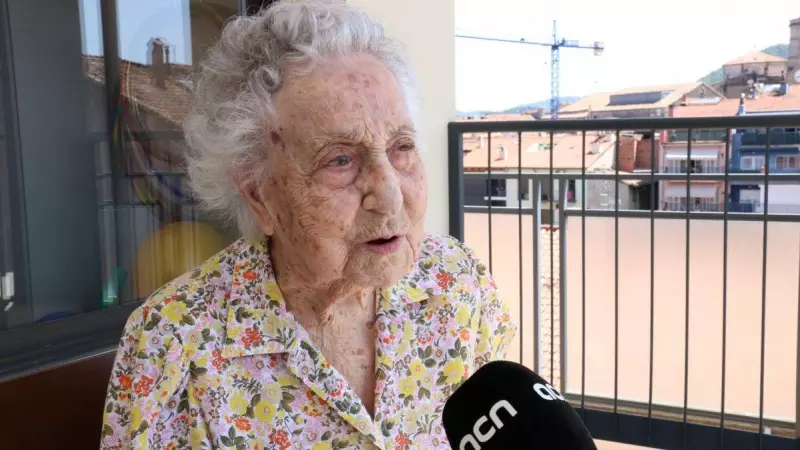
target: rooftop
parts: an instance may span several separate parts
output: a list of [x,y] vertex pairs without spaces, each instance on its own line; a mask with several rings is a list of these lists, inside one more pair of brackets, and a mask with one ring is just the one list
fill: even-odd
[[[665,108],[680,101],[682,97],[703,86],[707,88],[709,95],[720,95],[711,87],[701,82],[694,82],[690,83],[650,86],[624,89],[617,91],[593,94],[582,98],[576,102],[565,106],[558,112],[561,118],[585,116],[585,112],[621,111],[646,109]],[[646,103],[615,105],[610,105],[612,96],[653,93],[660,92],[667,93],[659,101]]]
[[[745,98],[744,103],[746,112],[781,111],[800,111],[800,87],[790,85],[787,95],[776,95],[773,93],[767,93],[761,94],[753,99]],[[740,99],[721,99],[713,103],[683,105],[674,107],[672,114],[673,117],[709,117],[732,116],[737,115],[740,103]]]
[[[580,170],[583,165],[583,156],[585,151],[585,161],[587,169],[592,168],[605,153],[614,146],[614,136],[595,133],[587,133],[585,150],[583,144],[581,134],[573,134],[555,135],[553,139],[555,150],[553,157],[553,169],[561,169]],[[550,165],[549,134],[527,133],[522,133],[522,169],[549,169]],[[517,170],[519,166],[519,144],[516,136],[499,136],[493,134],[491,142],[492,150],[492,156],[491,166],[493,170]],[[484,137],[482,141],[479,137],[465,137],[463,145],[465,153],[464,160],[464,167],[468,170],[486,170],[489,164],[487,155],[488,139]]]
[[[133,103],[132,107],[142,109],[161,118],[170,125],[176,128],[180,127],[189,110],[192,96],[188,80],[191,74],[191,66],[180,64],[170,63],[170,73],[166,78],[164,88],[157,87],[153,81],[152,70],[151,66],[130,61],[122,60],[120,64],[122,94],[128,101]],[[84,55],[85,64],[84,69],[88,78],[99,85],[105,85],[104,56]]]
[[507,113],[491,113],[493,114],[488,114],[481,117],[458,117],[455,121],[512,121],[535,120],[533,116],[529,114]]
[[772,63],[777,63],[786,62],[786,59],[766,53],[762,51],[754,51],[736,58],[724,64],[724,66],[740,65],[745,64]]

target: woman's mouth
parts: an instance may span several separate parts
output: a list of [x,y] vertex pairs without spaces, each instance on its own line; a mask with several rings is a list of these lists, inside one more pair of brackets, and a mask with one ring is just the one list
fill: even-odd
[[400,247],[402,243],[401,237],[396,235],[397,236],[383,237],[367,241],[365,244],[369,250],[380,254],[390,254],[396,252]]

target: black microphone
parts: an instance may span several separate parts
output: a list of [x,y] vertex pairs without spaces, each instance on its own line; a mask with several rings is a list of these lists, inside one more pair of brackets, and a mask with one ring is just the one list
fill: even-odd
[[535,449],[550,450],[597,450],[589,432],[572,406],[548,383],[538,375],[524,366],[506,361],[494,361],[483,366],[461,385],[446,402],[443,411],[443,423],[451,448],[455,450]]

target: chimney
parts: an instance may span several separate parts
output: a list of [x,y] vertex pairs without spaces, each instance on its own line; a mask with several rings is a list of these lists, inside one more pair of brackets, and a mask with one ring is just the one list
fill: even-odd
[[153,38],[148,43],[148,60],[154,85],[160,88],[166,88],[166,79],[169,73],[169,51],[164,40],[160,38]]
[[742,93],[740,98],[740,102],[739,107],[737,113],[738,116],[746,115],[745,100],[745,93]]
[[476,148],[481,149],[483,145],[484,136],[483,135],[479,135],[478,138],[478,143]]
[[790,21],[790,33],[789,52],[787,66],[787,78],[790,84],[800,84],[800,17]]
[[500,143],[499,148],[499,153],[497,161],[503,161],[507,160],[507,156],[504,145]]

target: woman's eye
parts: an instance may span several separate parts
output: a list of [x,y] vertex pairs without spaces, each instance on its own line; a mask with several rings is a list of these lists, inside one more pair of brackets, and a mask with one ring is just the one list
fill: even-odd
[[330,166],[335,167],[343,167],[348,165],[352,161],[350,157],[343,155],[342,155],[333,159],[329,164]]
[[415,148],[414,144],[410,143],[402,143],[398,144],[397,149],[401,151],[411,151],[415,149]]

